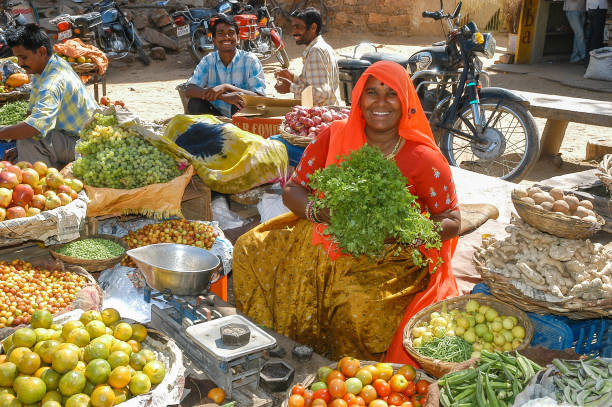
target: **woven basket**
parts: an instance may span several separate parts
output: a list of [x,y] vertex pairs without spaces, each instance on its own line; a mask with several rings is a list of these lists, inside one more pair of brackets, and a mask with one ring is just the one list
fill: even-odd
[[[308,375],[305,379],[298,383],[293,384],[287,391],[285,399],[282,404],[282,407],[288,407],[288,401],[291,395],[291,389],[296,385],[301,385],[305,387],[305,388],[309,388],[318,378],[317,373],[313,373],[315,374]],[[435,378],[430,376],[424,371],[420,369],[416,369],[416,376],[414,381],[425,380],[431,383],[435,382]],[[360,361],[361,368],[362,367],[379,363],[374,361]],[[390,363],[394,370],[394,374],[404,365],[400,364]],[[332,369],[337,370],[337,364],[333,364],[328,366]]]
[[[93,260],[81,259],[60,254],[55,250],[58,250],[65,245],[56,245],[51,247],[50,248],[50,252],[53,257],[63,262],[83,267],[90,272],[98,272],[112,267],[120,262],[125,256],[125,252],[121,255],[110,259],[98,260]],[[113,241],[119,244],[127,251],[129,246],[120,238],[112,235],[98,234],[86,236],[76,240],[80,240],[94,238],[100,238]]]
[[[313,141],[313,138],[300,136],[293,133],[285,129],[285,120],[283,119],[282,123],[279,130],[281,137],[287,141],[291,144],[300,147],[305,147]],[[328,109],[335,110],[339,110],[346,109],[346,107],[338,106],[324,106]]]
[[571,319],[579,319],[608,318],[612,317],[612,300],[601,300],[587,301],[579,299],[573,299],[561,302],[552,303],[535,299],[525,295],[511,283],[510,279],[500,274],[491,271],[486,265],[485,261],[478,252],[474,252],[473,262],[490,291],[493,296],[517,307],[526,312],[531,312],[543,315],[552,314],[567,317]]
[[605,221],[597,214],[598,224],[580,219],[574,219],[569,216],[559,214],[542,209],[537,208],[527,203],[520,200],[513,191],[511,195],[512,201],[518,214],[525,222],[541,231],[563,238],[574,239],[584,239],[589,237],[599,230]]
[[597,172],[596,175],[602,182],[607,188],[610,194],[612,195],[612,154],[606,154],[603,158],[601,163],[599,164],[598,169],[601,172]]
[[96,64],[92,63],[70,63],[71,66],[75,72],[80,73],[97,73],[98,71],[98,67]]
[[24,100],[29,98],[30,92],[28,91],[15,91],[15,90],[10,92],[4,93],[0,93],[0,102],[6,102],[11,101]]
[[450,372],[457,363],[438,360],[421,355],[412,345],[412,337],[411,332],[413,327],[422,322],[429,322],[431,312],[440,311],[445,303],[448,308],[463,308],[468,301],[472,299],[477,300],[479,304],[489,306],[497,311],[502,315],[507,315],[517,317],[519,325],[524,326],[526,334],[522,344],[517,349],[522,349],[528,346],[533,336],[534,330],[532,323],[526,313],[514,306],[501,301],[493,297],[482,294],[472,294],[451,298],[438,302],[427,307],[415,314],[404,327],[403,338],[403,345],[406,350],[421,366],[426,372],[438,378]]

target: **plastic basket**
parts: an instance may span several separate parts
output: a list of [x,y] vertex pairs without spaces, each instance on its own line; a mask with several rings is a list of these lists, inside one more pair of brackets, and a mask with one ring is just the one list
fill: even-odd
[[[558,350],[573,348],[578,354],[591,356],[612,357],[612,319],[605,318],[581,320],[573,320],[563,316],[547,315],[541,315],[533,313],[527,313],[534,326],[534,335],[531,342],[531,346],[541,346],[549,349]],[[472,293],[479,293],[491,295],[485,283],[480,283],[473,287]]]
[[3,158],[6,150],[16,147],[16,142],[1,142],[0,145],[0,160]]

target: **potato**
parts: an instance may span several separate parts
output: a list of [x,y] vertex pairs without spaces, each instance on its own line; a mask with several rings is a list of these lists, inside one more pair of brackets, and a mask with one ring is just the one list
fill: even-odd
[[564,198],[564,191],[558,188],[554,188],[549,191],[550,196],[556,200],[554,201],[563,200]]
[[520,198],[527,197],[528,197],[528,193],[523,189],[518,188],[513,191],[516,197],[520,199]]
[[546,201],[547,202],[543,202],[540,206],[545,210],[549,211],[553,211],[553,203]]
[[531,187],[527,189],[528,196],[533,197],[536,193],[540,193],[543,191],[540,188],[536,187]]
[[544,208],[540,205],[535,205],[533,206],[537,209],[544,210]]
[[542,192],[540,192],[535,194],[532,197],[536,204],[540,204],[543,202],[549,201],[550,202],[555,202],[549,194]]
[[587,210],[587,216],[591,216],[595,218],[597,217],[595,213],[596,212],[594,212],[591,210]]
[[579,199],[574,196],[565,196],[564,200],[568,203],[571,212],[575,211],[579,204]]
[[579,202],[579,206],[581,206],[587,209],[592,210],[594,209],[592,202],[591,202],[587,200],[583,200]]
[[570,212],[569,205],[565,200],[558,200],[553,203],[553,208],[552,210],[556,212],[560,212],[566,215]]
[[578,206],[575,211],[574,214],[576,216],[583,218],[589,215],[588,210],[582,206]]
[[582,219],[582,220],[591,222],[592,223],[597,223],[597,221],[596,217],[592,216],[587,216],[583,218]]
[[535,205],[535,202],[533,198],[529,197],[524,197],[520,199],[521,201],[526,203],[530,205]]

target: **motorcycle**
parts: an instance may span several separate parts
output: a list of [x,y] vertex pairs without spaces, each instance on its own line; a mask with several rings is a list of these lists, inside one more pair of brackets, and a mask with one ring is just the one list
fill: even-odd
[[270,14],[266,0],[251,4],[243,4],[235,0],[226,1],[221,0],[216,8],[198,9],[186,9],[173,13],[173,18],[177,28],[177,34],[180,43],[181,37],[191,33],[191,43],[190,52],[195,62],[199,62],[203,56],[214,50],[209,25],[214,14],[222,14],[232,15],[239,28],[239,48],[253,53],[261,60],[265,60],[275,56],[284,68],[289,67],[289,60],[282,37],[282,29],[274,24],[274,19]]
[[85,42],[94,44],[99,48],[111,59],[119,60],[127,56],[134,49],[141,60],[146,65],[150,65],[151,59],[145,51],[141,40],[132,22],[128,20],[120,8],[120,4],[114,0],[105,0],[95,3],[86,10],[86,14],[72,16],[67,14],[61,15],[50,21],[56,25],[58,30],[57,39],[61,41],[76,37],[81,39]]
[[38,15],[36,10],[29,1],[25,2],[15,1],[6,1],[0,10],[0,58],[5,58],[13,55],[12,50],[8,45],[5,38],[4,33],[6,29],[18,26],[24,26],[30,23],[38,23]]
[[529,111],[529,102],[521,96],[503,88],[489,87],[489,78],[479,57],[493,58],[496,44],[493,34],[480,32],[473,21],[459,27],[461,0],[452,14],[445,13],[442,0],[439,11],[426,11],[422,14],[424,18],[447,21],[449,28],[446,40],[417,52],[408,58],[376,51],[356,56],[357,46],[351,58],[338,61],[340,73],[341,89],[345,101],[350,104],[350,94],[358,78],[369,65],[381,60],[393,60],[407,68],[441,150],[449,164],[509,181],[518,182],[526,176],[535,164],[539,156],[540,146],[535,120]]

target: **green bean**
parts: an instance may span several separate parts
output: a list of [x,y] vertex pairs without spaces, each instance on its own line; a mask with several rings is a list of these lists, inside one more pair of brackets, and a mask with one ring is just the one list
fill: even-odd
[[23,121],[27,115],[28,101],[16,101],[14,102],[9,102],[4,105],[0,108],[0,126],[5,126],[12,125]]
[[436,338],[420,347],[416,349],[421,355],[440,360],[458,363],[469,359],[473,350],[472,345],[461,337],[455,336],[444,336],[441,338]]
[[101,260],[110,259],[122,255],[126,250],[119,244],[111,240],[99,238],[87,238],[74,241],[67,244],[58,249],[57,252],[63,255],[80,259],[91,260]]

